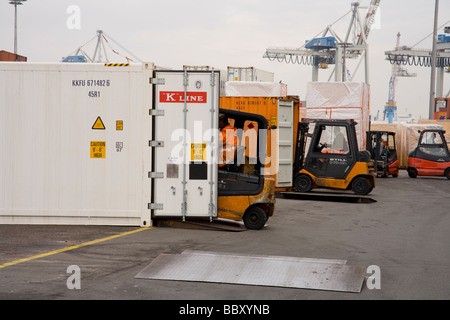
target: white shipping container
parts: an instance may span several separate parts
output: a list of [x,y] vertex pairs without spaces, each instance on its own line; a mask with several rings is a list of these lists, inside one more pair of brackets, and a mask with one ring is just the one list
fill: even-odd
[[219,71],[220,73],[220,88],[219,92],[220,96],[225,96],[225,85],[227,81],[227,72],[218,68],[210,67],[212,66],[202,65],[199,66],[195,65],[184,65],[182,70],[194,70],[199,71],[197,70],[210,71]]
[[245,81],[266,82],[274,82],[274,73],[266,71],[252,67],[236,67],[228,66],[227,69],[228,73],[228,77],[227,81]]
[[[98,64],[80,64],[0,63],[0,224],[71,224],[151,226],[152,213],[157,211],[153,184],[165,177],[166,171],[159,172],[152,155],[158,155],[164,144],[170,145],[170,132],[178,128],[179,121],[165,121],[163,125],[157,125],[164,118],[149,110],[156,109],[154,77],[157,73],[152,63],[122,66]],[[183,71],[178,71],[176,79],[170,82],[174,87],[166,86],[165,91],[178,90],[183,83]],[[211,72],[203,72],[204,78],[191,82],[194,87],[201,81],[205,84],[210,84]],[[159,131],[165,132],[165,140],[157,141]],[[171,216],[180,216],[180,209],[166,214]],[[187,145],[183,152],[190,154],[191,145]],[[212,106],[208,103],[203,105],[207,111]],[[164,199],[157,204],[165,206]],[[181,118],[182,114],[177,114],[173,118]],[[204,129],[211,124],[207,115],[208,122]],[[189,86],[189,91],[197,91]],[[211,91],[206,94],[209,100]],[[160,142],[159,148],[154,142]]]
[[218,173],[217,158],[219,101],[220,76],[218,71],[191,71],[184,73],[168,71],[156,71],[155,79],[162,79],[163,84],[155,86],[155,100],[154,109],[165,115],[156,116],[154,122],[155,142],[164,141],[164,147],[156,147],[153,165],[153,171],[162,178],[155,179],[152,198],[155,206],[153,217],[204,217],[217,218],[217,177]]

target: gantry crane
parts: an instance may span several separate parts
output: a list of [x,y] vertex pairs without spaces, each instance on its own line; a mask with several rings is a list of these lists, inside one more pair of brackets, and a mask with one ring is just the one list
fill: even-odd
[[[397,77],[414,77],[417,75],[415,74],[408,73],[408,71],[400,66],[400,63],[392,63],[392,70],[390,79],[389,84],[389,90],[388,101],[385,106],[383,120],[388,120],[388,123],[392,123],[397,120],[397,114],[396,95]],[[394,50],[399,50],[400,46],[400,39],[401,33],[400,35],[400,31],[397,35],[396,49]]]
[[[435,63],[432,63],[432,52],[429,50],[414,49],[414,47],[429,37],[432,33],[411,47],[402,46],[390,51],[385,52],[386,59],[394,66],[397,65],[403,65],[427,67],[434,67],[437,69],[436,80],[436,97],[434,103],[434,110],[430,110],[430,119],[446,119],[450,118],[450,109],[446,106],[450,103],[450,99],[444,98],[443,86],[444,80],[444,73],[450,66],[450,36],[443,34],[438,36],[436,50],[437,48]],[[450,22],[448,19],[439,29]],[[445,28],[447,34],[450,32],[449,28]]]
[[[134,62],[135,60],[142,63],[142,61],[123,47],[109,36],[104,33],[103,30],[97,30],[97,35],[92,38],[87,42],[71,54],[63,58],[61,62],[111,62],[111,61],[107,54],[106,47],[107,45],[115,55],[114,57],[116,58],[120,56],[120,59],[125,59],[126,62]],[[92,58],[88,55],[84,49],[84,47],[93,41],[95,39],[97,39],[97,42]],[[128,56],[123,55],[112,48],[108,39],[108,38],[123,50],[129,54],[132,58]],[[116,61],[116,59],[112,59]]]
[[[319,69],[327,68],[328,64],[335,64],[334,72],[335,81],[345,81],[349,80],[346,65],[346,59],[352,59],[362,57],[356,68],[355,73],[364,57],[365,63],[365,82],[369,84],[368,44],[367,40],[374,21],[375,16],[381,0],[372,0],[363,24],[359,12],[359,2],[352,2],[352,9],[325,29],[299,48],[271,48],[267,49],[263,57],[272,60],[285,61],[289,63],[294,63],[312,65],[312,81],[318,81],[318,75]],[[350,13],[352,14],[351,20],[344,39],[340,38],[332,28],[332,26]],[[355,36],[352,42],[349,42],[352,31]],[[329,33],[330,37],[326,37]]]

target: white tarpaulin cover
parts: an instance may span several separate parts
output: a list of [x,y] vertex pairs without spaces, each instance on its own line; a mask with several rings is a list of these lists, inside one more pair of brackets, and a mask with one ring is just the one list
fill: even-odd
[[[444,124],[447,122],[443,121],[442,122],[429,120],[423,120],[428,122],[426,123],[411,124],[399,122],[390,124],[382,122],[371,122],[371,131],[390,131],[396,133],[396,143],[397,155],[399,162],[399,168],[407,168],[408,160],[408,156],[411,151],[417,146],[418,140],[420,135],[419,130],[431,129],[446,129],[440,123]],[[447,140],[450,142],[450,139]]]
[[363,108],[369,105],[368,97],[369,93],[369,87],[367,84],[359,82],[310,82],[307,86],[307,108]]
[[370,88],[367,84],[359,82],[311,82],[307,85],[306,108],[306,118],[313,119],[352,119],[357,122],[356,131],[359,149],[361,150],[365,149],[365,145],[366,133],[369,129],[370,101]]
[[242,81],[229,81],[225,83],[225,96],[254,97],[287,97],[287,85],[282,83],[268,82]]

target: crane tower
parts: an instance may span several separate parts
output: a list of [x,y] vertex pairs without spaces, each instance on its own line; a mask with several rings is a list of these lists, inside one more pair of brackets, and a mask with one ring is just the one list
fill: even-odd
[[[392,68],[391,75],[389,83],[389,91],[388,100],[385,106],[384,113],[384,120],[388,119],[388,123],[392,123],[397,120],[397,114],[396,95],[397,77],[415,77],[417,74],[411,74],[405,69],[399,65],[403,62],[400,60],[392,64]],[[401,33],[400,35],[400,31],[397,35],[396,50],[398,51],[400,47],[400,39]]]
[[[274,61],[303,64],[312,66],[312,81],[318,81],[318,75],[319,69],[326,69],[331,64],[335,65],[333,72],[335,81],[352,81],[347,72],[346,59],[353,59],[362,57],[353,73],[356,73],[363,58],[365,61],[365,82],[369,83],[368,43],[367,40],[375,18],[375,16],[381,0],[371,0],[364,22],[361,19],[359,12],[359,2],[353,2],[351,10],[343,16],[327,27],[321,32],[301,46],[297,48],[268,48],[262,57]],[[339,21],[351,12],[351,20],[346,33],[345,37],[341,37],[332,29],[333,25]],[[351,34],[357,35],[351,40]]]

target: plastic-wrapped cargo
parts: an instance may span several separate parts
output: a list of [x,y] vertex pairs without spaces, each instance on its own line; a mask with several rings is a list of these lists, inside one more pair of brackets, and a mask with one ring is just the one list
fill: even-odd
[[[427,129],[445,129],[441,121],[425,120],[424,123],[414,124],[402,123],[402,122],[390,124],[384,123],[372,123],[370,129],[372,131],[393,131],[396,135],[396,143],[397,155],[399,162],[399,168],[403,169],[407,168],[408,160],[408,155],[417,145],[420,134],[419,131]],[[450,136],[448,131],[446,137],[447,142],[450,142]]]
[[358,141],[358,146],[360,150],[365,150],[366,133],[369,129],[370,103],[370,86],[361,82],[309,82],[307,86],[306,103],[306,113],[305,117],[311,119],[352,119],[357,122],[356,130]]
[[242,97],[287,97],[287,85],[283,83],[267,82],[241,81],[229,81],[225,83],[225,96]]
[[450,147],[450,120],[421,120],[420,119],[419,124],[424,124],[437,125],[442,126],[443,130],[445,130],[445,134],[444,135],[447,143]]

